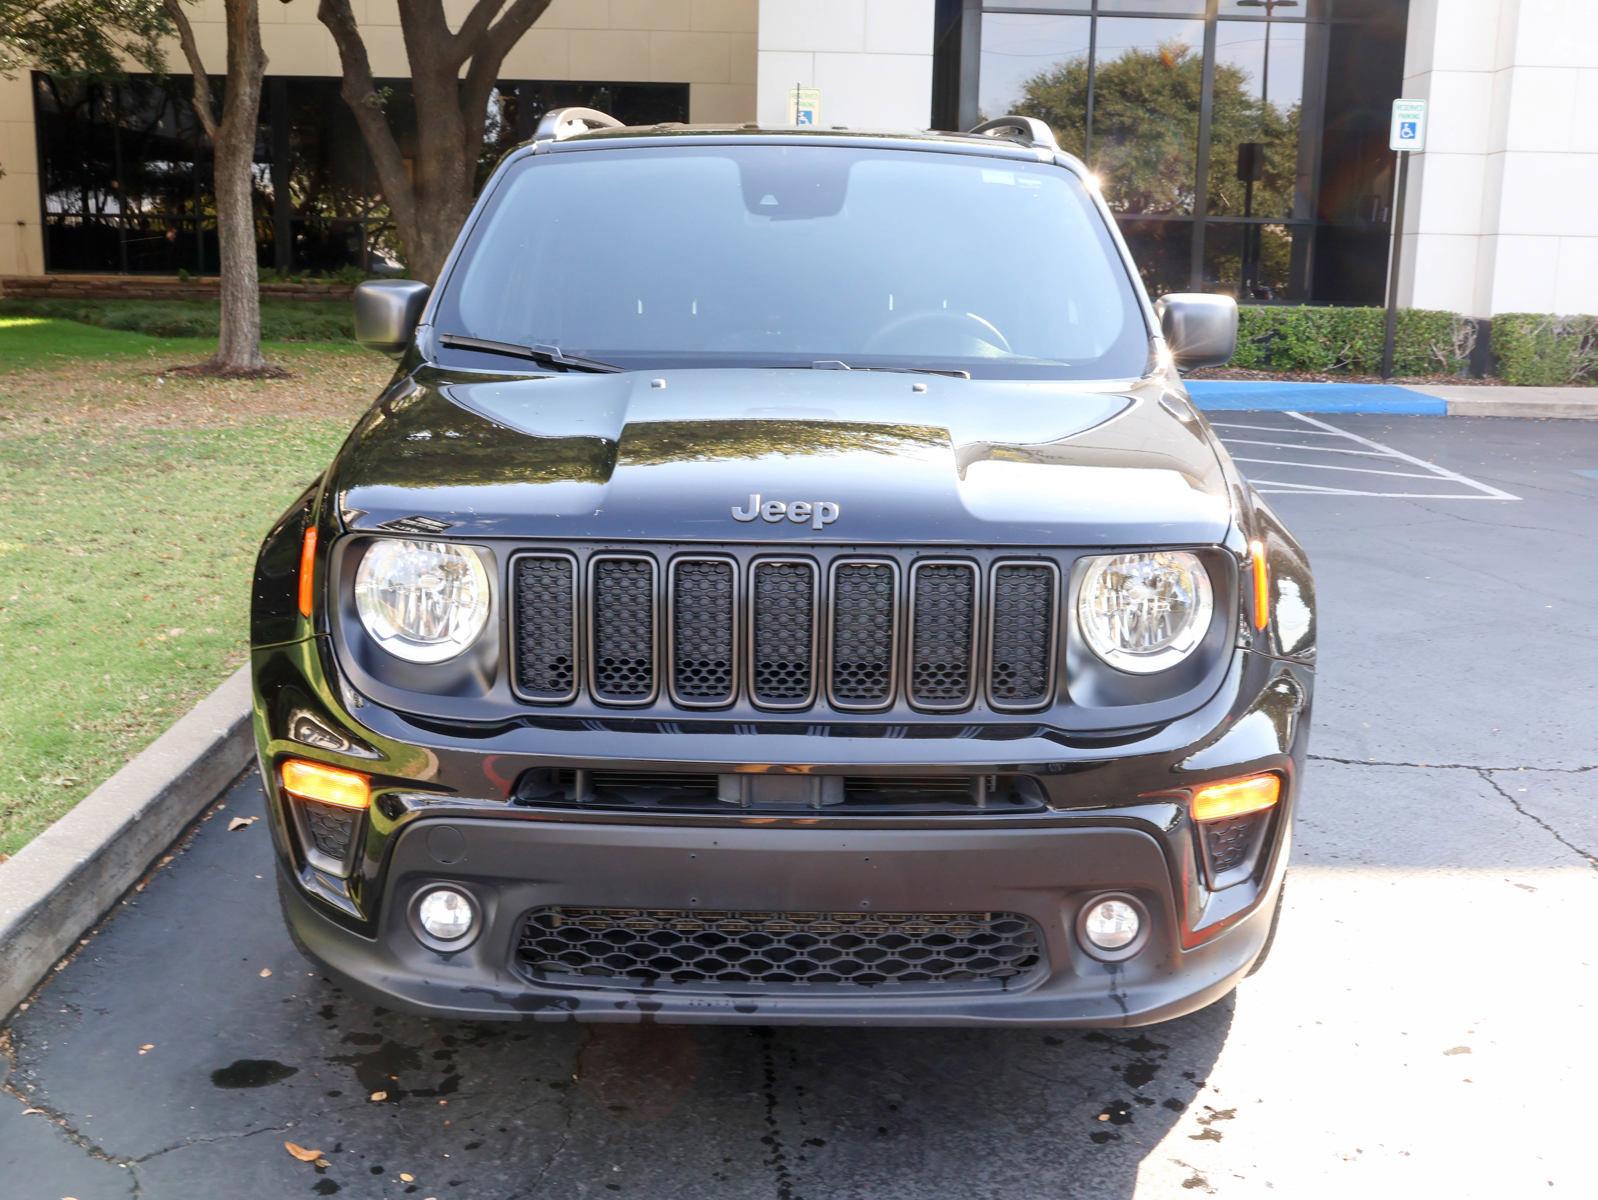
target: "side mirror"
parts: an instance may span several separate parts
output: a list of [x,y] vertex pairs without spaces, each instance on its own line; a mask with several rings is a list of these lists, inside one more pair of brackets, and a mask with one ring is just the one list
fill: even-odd
[[353,297],[355,334],[358,342],[367,347],[391,355],[401,355],[410,342],[430,293],[429,284],[411,280],[365,281],[356,286]]
[[1175,365],[1179,371],[1226,364],[1235,351],[1238,327],[1238,309],[1235,300],[1228,296],[1193,293],[1178,293],[1164,296],[1155,304],[1163,335],[1173,355]]

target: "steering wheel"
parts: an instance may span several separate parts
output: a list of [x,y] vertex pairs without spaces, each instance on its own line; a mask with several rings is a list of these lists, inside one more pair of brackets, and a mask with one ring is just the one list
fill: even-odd
[[[923,310],[908,313],[885,324],[868,338],[863,348],[867,353],[936,354],[947,349],[946,339],[956,335],[975,339],[1008,353],[1013,353],[1012,347],[1001,331],[991,322],[976,314],[942,310]],[[927,336],[919,345],[915,337],[906,338],[907,344],[894,344],[895,340],[906,332],[922,328]]]

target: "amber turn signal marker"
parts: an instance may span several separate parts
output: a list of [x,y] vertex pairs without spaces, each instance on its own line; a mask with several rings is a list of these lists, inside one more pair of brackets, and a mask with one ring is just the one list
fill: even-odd
[[303,760],[291,759],[282,763],[280,770],[282,785],[286,791],[300,798],[351,809],[364,809],[370,805],[370,786],[367,777],[358,773]]
[[1262,541],[1256,540],[1250,543],[1252,566],[1254,602],[1254,626],[1260,630],[1265,629],[1269,621],[1269,573],[1265,548]]
[[1193,820],[1202,822],[1213,821],[1267,810],[1277,804],[1280,793],[1280,778],[1274,774],[1263,774],[1224,782],[1206,785],[1195,790],[1190,804]]
[[306,529],[303,540],[299,566],[298,583],[298,607],[301,615],[308,618],[312,615],[313,599],[314,569],[317,545],[317,529],[313,526]]

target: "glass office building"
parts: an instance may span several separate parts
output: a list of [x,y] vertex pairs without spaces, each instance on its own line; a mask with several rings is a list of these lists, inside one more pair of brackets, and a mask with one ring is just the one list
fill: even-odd
[[1187,290],[1231,292],[1244,302],[1381,303],[1390,221],[1392,157],[1386,143],[1389,108],[1401,87],[1408,0],[1061,0],[1017,4],[940,0],[934,55],[934,122],[965,129],[983,119],[1015,112],[1047,120],[1064,148],[1084,159],[1099,177],[1152,293]]

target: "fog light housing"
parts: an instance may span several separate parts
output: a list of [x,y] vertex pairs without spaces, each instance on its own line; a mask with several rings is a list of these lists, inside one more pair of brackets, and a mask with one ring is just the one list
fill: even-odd
[[415,903],[414,912],[416,924],[427,939],[453,948],[466,944],[475,934],[478,920],[476,906],[466,893],[451,887],[435,887],[422,894]]
[[1148,937],[1148,923],[1146,911],[1136,899],[1123,893],[1098,896],[1083,906],[1077,921],[1078,937],[1089,954],[1102,961],[1113,962],[1130,958],[1141,949]]

